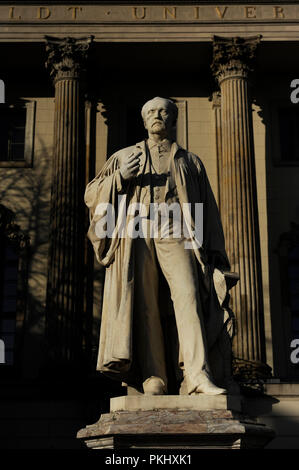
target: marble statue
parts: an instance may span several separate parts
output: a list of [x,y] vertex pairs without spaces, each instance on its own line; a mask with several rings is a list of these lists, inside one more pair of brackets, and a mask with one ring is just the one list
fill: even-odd
[[[90,210],[90,225],[88,236],[92,243],[98,262],[106,268],[103,298],[102,317],[97,368],[101,372],[126,384],[147,395],[158,395],[170,393],[170,371],[173,365],[172,382],[181,387],[180,393],[217,395],[227,393],[223,379],[220,387],[215,379],[210,361],[211,351],[223,333],[228,331],[232,324],[231,312],[225,306],[227,288],[224,272],[231,269],[225,252],[223,231],[216,203],[202,162],[198,156],[180,147],[173,138],[178,112],[177,107],[173,101],[156,96],[142,107],[142,116],[148,136],[144,141],[118,151],[108,159],[102,170],[86,187],[85,201]],[[168,208],[181,209],[184,205],[190,209],[187,215],[181,213],[174,216]],[[224,369],[219,352],[216,356],[216,369]],[[201,202],[202,217],[196,218],[195,206]],[[162,208],[153,228],[153,215],[160,204]],[[168,216],[166,233],[163,224],[163,210]],[[199,242],[199,232],[203,238]]]

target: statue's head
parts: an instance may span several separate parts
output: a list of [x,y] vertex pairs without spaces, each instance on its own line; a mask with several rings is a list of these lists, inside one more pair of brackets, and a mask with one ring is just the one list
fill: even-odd
[[164,137],[170,137],[176,124],[178,113],[178,109],[175,103],[171,100],[159,97],[155,97],[144,104],[142,108],[141,113],[144,123],[144,125],[147,130],[149,134],[159,134]]

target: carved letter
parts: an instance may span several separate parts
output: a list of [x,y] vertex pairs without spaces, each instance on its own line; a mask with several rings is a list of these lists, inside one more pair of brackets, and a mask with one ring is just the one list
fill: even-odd
[[[37,11],[37,19],[48,19],[50,17],[51,13],[52,12],[48,9],[50,8],[44,7],[39,7]],[[43,12],[45,9],[45,16],[43,16]]]
[[164,7],[163,16],[164,19],[167,19],[168,18],[168,14],[174,19],[176,19],[176,7],[172,7],[171,9],[166,7]]
[[243,8],[245,8],[245,17],[248,18],[256,18],[256,7],[247,6]]
[[224,7],[223,11],[221,12],[220,8],[218,7],[215,8],[217,14],[220,19],[223,19],[227,10],[228,7]]
[[146,15],[146,7],[140,7],[142,10],[142,12],[139,16],[138,13],[139,8],[137,7],[133,7],[132,10],[133,18],[136,19],[145,19]]
[[14,19],[14,7],[10,7],[9,10],[9,17],[10,19]]
[[199,7],[194,7],[194,19],[199,19]]
[[82,7],[69,7],[68,10],[72,10],[72,19],[77,19],[77,10],[80,11],[82,11]]
[[284,11],[285,10],[281,7],[275,6],[274,8],[273,6],[274,13],[273,11],[274,15],[274,18],[285,18]]

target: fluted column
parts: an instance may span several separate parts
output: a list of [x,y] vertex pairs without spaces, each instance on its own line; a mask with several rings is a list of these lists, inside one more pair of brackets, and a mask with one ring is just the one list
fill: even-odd
[[220,183],[222,179],[222,144],[221,121],[221,95],[220,91],[215,91],[212,95],[211,99],[212,103],[212,108],[214,112],[215,134],[216,154],[217,162],[218,184],[218,205],[221,214],[221,201],[220,197],[221,193],[221,185]]
[[53,155],[50,240],[50,253],[48,271],[47,310],[47,333],[51,359],[62,365],[79,361],[82,348],[84,292],[85,223],[84,191],[86,166],[84,120],[85,113],[83,89],[87,55],[92,38],[83,38],[79,39],[69,38],[60,39],[47,37],[47,60],[46,64],[55,85],[54,142]]
[[[84,304],[83,308],[85,313],[84,323],[83,328],[84,332],[83,345],[86,359],[90,367],[94,367],[93,361],[93,314],[94,292],[94,253],[92,245],[85,235],[85,254],[84,259],[85,271]],[[85,106],[85,134],[86,158],[85,187],[95,176],[95,164],[96,150],[95,146],[96,136],[96,124],[97,102],[96,98],[89,93],[86,95]],[[86,207],[85,220],[86,234],[89,226],[89,212]]]
[[228,38],[214,37],[214,53],[212,70],[218,82],[221,93],[221,149],[219,165],[220,169],[219,175],[220,207],[224,230],[228,255],[231,263],[231,269],[239,274],[240,280],[236,287],[231,291],[232,307],[237,319],[237,330],[233,346],[235,357],[246,365],[246,360],[256,369],[263,369],[264,354],[265,348],[264,340],[263,307],[258,217],[252,117],[249,83],[249,77],[252,70],[257,46],[259,42],[260,37],[246,38]]

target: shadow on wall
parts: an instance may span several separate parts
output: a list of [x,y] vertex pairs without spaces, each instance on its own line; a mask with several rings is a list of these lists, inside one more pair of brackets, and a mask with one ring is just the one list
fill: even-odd
[[267,90],[262,95],[258,96],[257,103],[261,110],[258,114],[265,126],[265,157],[267,212],[268,255],[269,271],[269,287],[272,335],[274,375],[284,380],[299,381],[299,368],[294,367],[290,360],[292,332],[293,328],[290,307],[290,299],[286,299],[286,292],[292,288],[289,277],[288,266],[284,265],[288,250],[283,251],[283,242],[287,237],[292,238],[292,226],[298,226],[299,218],[299,207],[298,184],[299,166],[289,166],[282,158],[277,135],[281,136],[281,130],[278,124],[279,110],[284,109],[290,109],[290,102],[288,93],[289,87],[289,81],[285,77],[282,88],[283,95],[273,99],[273,90]]
[[[44,145],[43,139],[36,139],[36,146],[33,168],[0,168],[0,203],[12,211],[15,216],[15,221],[30,239],[28,258],[28,286],[26,296],[27,305],[24,326],[24,343],[21,347],[22,351],[22,367],[24,377],[31,378],[38,377],[46,359],[47,347],[45,336],[45,316],[46,300],[50,218],[52,162],[51,157],[52,147]],[[99,286],[95,294],[94,302],[98,311],[93,320],[90,332],[93,352],[92,365],[86,365],[95,371],[100,325],[100,313],[102,298],[102,289],[104,274],[103,269],[96,269],[94,279]],[[89,247],[92,253],[92,247],[87,239]]]
[[35,152],[33,168],[6,168],[0,169],[1,186],[0,191],[0,203],[15,213],[15,221],[20,227],[23,232],[27,233],[30,239],[28,258],[28,275],[27,304],[24,328],[24,339],[22,367],[24,375],[30,377],[36,376],[44,354],[45,301],[47,277],[47,265],[49,234],[50,212],[51,172],[51,158],[49,147],[44,145],[42,139],[35,142],[37,148]]

